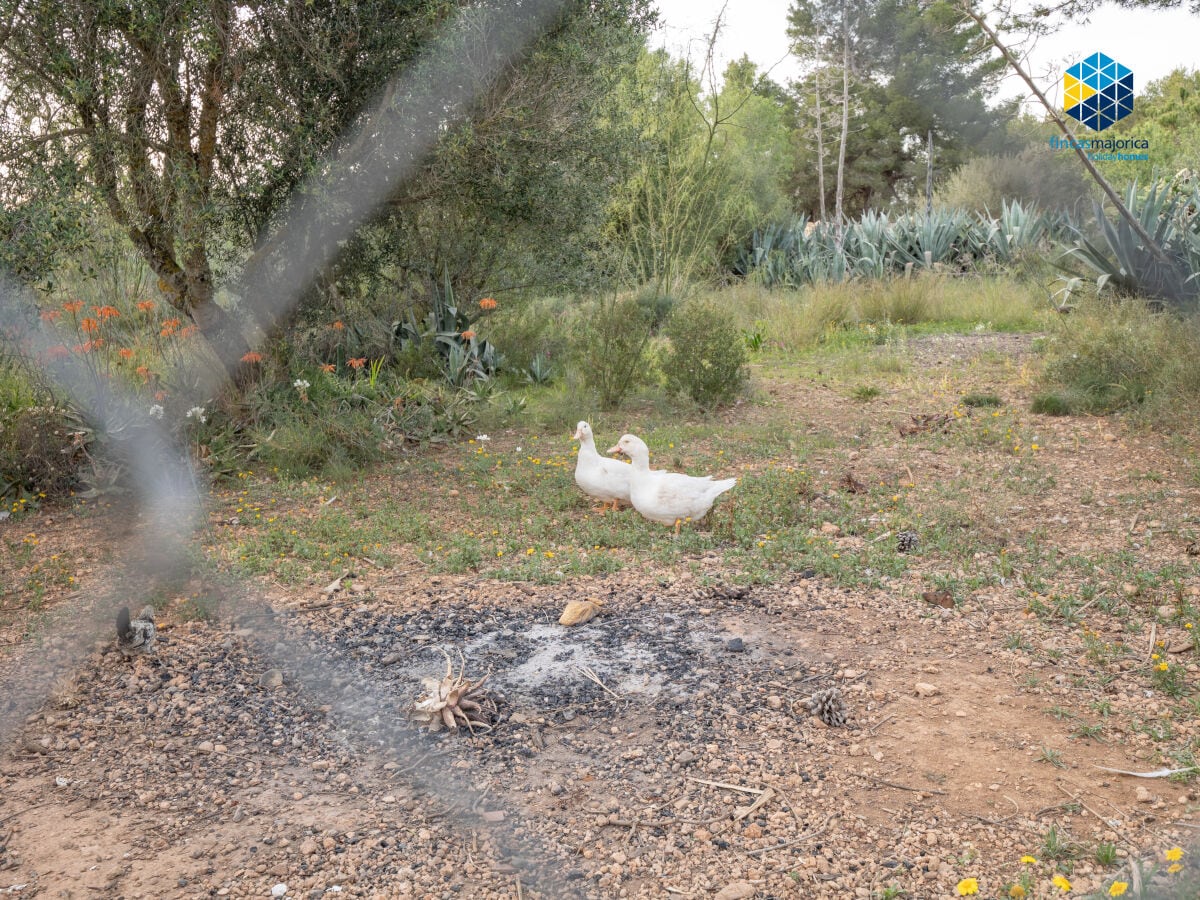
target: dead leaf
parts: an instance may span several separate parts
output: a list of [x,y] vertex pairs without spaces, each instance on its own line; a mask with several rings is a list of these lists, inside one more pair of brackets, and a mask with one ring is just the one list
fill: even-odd
[[948,590],[944,589],[923,592],[921,596],[924,601],[930,604],[945,608],[953,608],[955,604],[952,593]]
[[843,476],[838,486],[852,494],[859,494],[867,492],[868,488],[865,484],[857,479],[852,472],[847,471]]
[[899,425],[899,432],[901,436],[909,436],[925,432],[944,431],[955,421],[955,417],[949,413],[941,413],[939,414],[920,414],[910,416],[911,422]]

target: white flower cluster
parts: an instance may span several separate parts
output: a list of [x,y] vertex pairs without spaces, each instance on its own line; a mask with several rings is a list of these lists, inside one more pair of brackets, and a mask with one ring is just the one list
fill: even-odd
[[302,379],[298,379],[292,383],[293,385],[298,391],[303,392],[310,388],[311,384],[306,380]]
[[164,407],[158,404],[154,404],[149,409],[148,414],[150,418],[162,420],[164,413]]
[[205,408],[197,406],[188,410],[186,417],[190,419],[193,418],[197,419],[201,424],[205,424],[207,421]]

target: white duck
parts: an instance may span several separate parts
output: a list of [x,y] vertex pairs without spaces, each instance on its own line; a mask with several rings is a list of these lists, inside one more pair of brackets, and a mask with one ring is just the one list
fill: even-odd
[[649,449],[643,440],[631,434],[625,434],[609,452],[617,451],[629,457],[632,462],[630,478],[630,497],[632,505],[643,517],[662,524],[673,525],[678,535],[682,521],[690,519],[697,520],[707,514],[718,496],[735,486],[737,478],[714,481],[709,476],[697,477],[685,474],[649,469]]
[[575,472],[575,481],[585,494],[602,502],[602,506],[593,508],[599,512],[604,513],[611,503],[614,511],[618,509],[621,502],[630,503],[630,476],[631,466],[619,460],[602,457],[596,449],[592,430],[586,421],[580,421],[572,438],[581,442]]

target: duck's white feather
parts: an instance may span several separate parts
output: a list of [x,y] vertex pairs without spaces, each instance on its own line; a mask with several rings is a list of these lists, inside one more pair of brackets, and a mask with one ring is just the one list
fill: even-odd
[[630,503],[630,465],[618,460],[601,456],[596,448],[592,431],[587,422],[580,421],[574,437],[581,442],[575,472],[575,481],[582,491],[590,497],[608,503],[619,501]]
[[700,477],[649,469],[649,450],[642,440],[633,435],[624,435],[616,447],[631,458],[630,489],[630,502],[640,515],[650,520],[669,525],[688,519],[698,520],[708,513],[718,496],[736,486],[737,478],[714,480],[708,476]]

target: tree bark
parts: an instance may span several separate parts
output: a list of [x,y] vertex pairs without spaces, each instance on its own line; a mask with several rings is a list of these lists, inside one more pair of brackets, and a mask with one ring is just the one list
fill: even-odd
[[849,115],[849,38],[847,0],[843,0],[842,6],[843,80],[843,103],[835,201],[835,216],[837,224],[837,243],[838,253],[842,250],[844,235],[844,219],[843,215],[844,193],[844,176]]
[[820,48],[818,43],[816,67],[814,73],[814,81],[816,108],[817,171],[819,199],[820,221],[824,222],[827,216],[824,168],[824,146],[820,78]]

